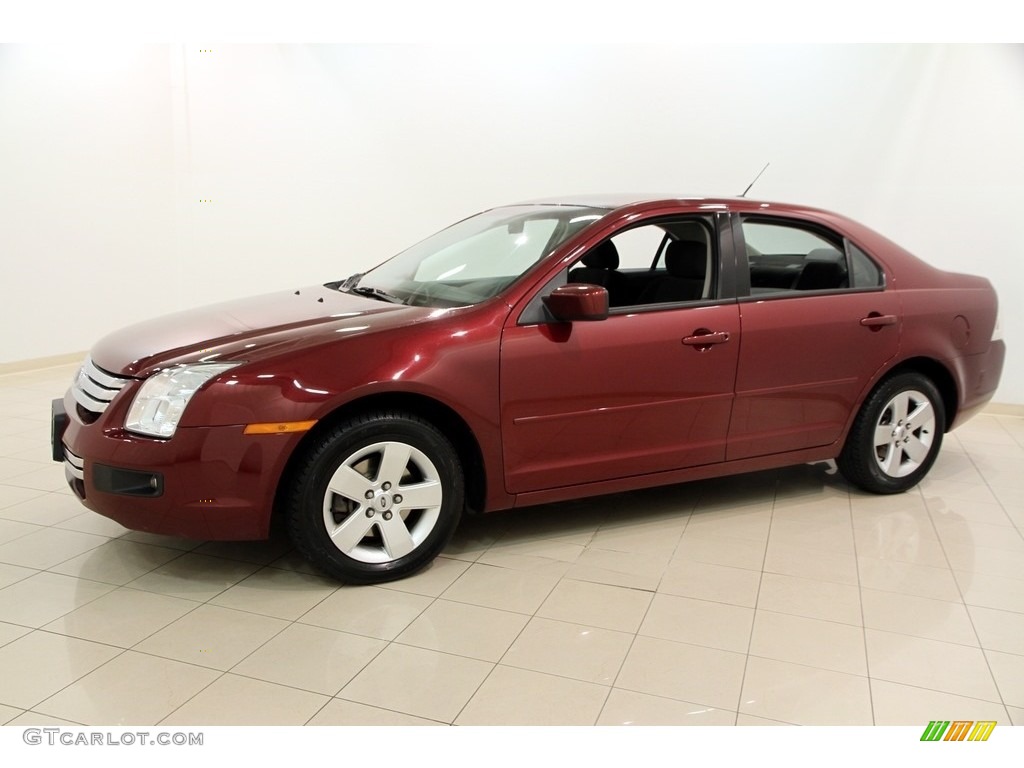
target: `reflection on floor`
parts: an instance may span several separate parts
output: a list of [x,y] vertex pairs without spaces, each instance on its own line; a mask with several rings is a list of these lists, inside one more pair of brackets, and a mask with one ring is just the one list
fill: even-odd
[[79,506],[48,454],[48,401],[64,392],[75,366],[0,377],[0,724],[697,724],[925,724],[933,718],[1024,722],[1024,418],[982,415],[949,437],[931,476],[920,488],[898,497],[873,497],[852,490],[828,465],[806,466],[468,519],[443,557],[421,575],[381,587],[347,587],[315,574],[283,540],[244,544],[206,543],[135,534]]

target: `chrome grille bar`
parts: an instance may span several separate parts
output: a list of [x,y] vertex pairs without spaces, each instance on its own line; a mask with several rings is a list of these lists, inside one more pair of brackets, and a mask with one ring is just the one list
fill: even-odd
[[99,368],[87,357],[72,384],[71,393],[76,402],[88,411],[98,414],[104,412],[117,393],[128,383],[128,379],[115,376]]
[[84,481],[84,460],[73,453],[65,446],[64,449],[64,460],[65,472],[68,477]]

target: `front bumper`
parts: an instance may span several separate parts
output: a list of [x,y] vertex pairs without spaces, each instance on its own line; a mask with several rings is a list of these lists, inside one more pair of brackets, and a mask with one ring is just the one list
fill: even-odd
[[69,486],[87,508],[110,518],[130,529],[203,540],[246,540],[267,538],[278,480],[301,435],[243,435],[244,425],[209,427],[180,427],[172,439],[162,440],[130,434],[123,429],[123,409],[116,404],[87,424],[70,392],[61,400],[53,401],[51,427],[54,460],[63,461]]

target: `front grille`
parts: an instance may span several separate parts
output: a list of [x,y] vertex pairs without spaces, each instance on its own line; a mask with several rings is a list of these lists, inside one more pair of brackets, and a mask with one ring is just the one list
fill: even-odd
[[85,411],[97,415],[104,412],[117,393],[128,383],[129,379],[116,376],[100,369],[92,362],[91,358],[87,358],[77,374],[71,388],[72,395],[75,400]]
[[68,484],[77,497],[84,500],[86,496],[84,477],[84,460],[63,446],[65,476]]
[[65,471],[70,482],[71,479],[84,480],[84,459],[74,454],[65,445],[64,450],[64,457]]

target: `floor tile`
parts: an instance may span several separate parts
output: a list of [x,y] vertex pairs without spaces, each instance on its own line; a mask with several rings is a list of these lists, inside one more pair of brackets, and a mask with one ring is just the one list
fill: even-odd
[[265,567],[214,597],[210,602],[215,605],[223,606],[288,620],[297,619],[337,591],[339,587],[338,581],[325,577],[301,572],[270,567]]
[[444,599],[521,613],[533,614],[545,600],[558,582],[559,575],[542,571],[521,571],[475,563],[460,576],[443,594]]
[[675,559],[667,567],[658,588],[659,593],[695,598],[753,608],[756,603],[762,574],[758,571],[681,559]]
[[375,587],[355,587],[347,586],[339,589],[300,618],[301,623],[392,641],[396,637],[432,603],[431,598]]
[[131,588],[202,602],[208,601],[258,570],[261,566],[248,562],[198,554],[190,552],[128,583]]
[[869,629],[865,631],[870,674],[872,678],[991,701],[999,701],[998,693],[982,651],[976,648]]
[[710,508],[700,505],[690,517],[685,532],[686,537],[695,536],[728,537],[763,543],[767,540],[771,521],[771,501],[738,507],[718,506]]
[[225,671],[232,667],[287,627],[288,623],[278,619],[212,605],[201,605],[143,640],[133,648],[137,651]]
[[6,518],[4,512],[14,506],[39,497],[44,496],[47,492],[34,489],[30,489],[7,485],[0,479],[0,518]]
[[984,651],[1003,700],[1006,705],[1016,707],[1024,707],[1024,656],[993,651]]
[[1024,613],[1024,580],[984,574],[955,571],[954,576],[963,594],[963,601],[969,606],[977,606]]
[[537,616],[607,629],[636,633],[653,598],[652,593],[646,591],[563,578],[555,587],[537,612]]
[[105,537],[54,528],[45,528],[0,546],[0,562],[38,569],[46,569],[96,548],[110,540]]
[[66,726],[77,727],[82,724],[75,722],[35,712],[27,711],[7,723],[7,725],[22,727]]
[[0,646],[3,646],[33,631],[27,627],[1,622],[0,623]]
[[0,589],[0,620],[29,627],[40,627],[97,599],[115,589],[113,585],[99,583],[52,573],[42,572]]
[[736,718],[736,712],[618,689],[612,689],[596,724],[603,726],[695,726],[734,725]]
[[738,700],[746,658],[743,654],[646,637],[638,636],[630,650],[614,687],[724,709],[734,709]]
[[502,665],[563,676],[608,686],[615,680],[634,638],[633,634],[534,617],[515,640],[501,660]]
[[374,707],[339,699],[333,699],[328,703],[306,724],[312,726],[441,726],[447,724]]
[[159,722],[163,726],[227,726],[289,726],[304,725],[330,700],[326,696],[226,673]]
[[863,589],[862,594],[865,627],[977,647],[978,639],[966,608],[962,603],[941,601],[897,593]]
[[623,552],[609,550],[587,549],[565,574],[565,578],[637,589],[656,590],[669,559],[668,554]]
[[38,573],[37,569],[28,568],[0,563],[0,589],[4,588]]
[[93,534],[113,538],[123,535],[129,530],[115,521],[102,515],[87,510],[54,525],[55,528]]
[[125,588],[119,588],[45,625],[48,631],[126,648],[131,647],[198,607],[197,603],[163,595]]
[[62,467],[55,464],[51,466],[42,466],[34,462],[24,462],[37,468],[25,473],[20,473],[3,481],[7,484],[25,488],[47,491],[55,491],[64,488],[67,484]]
[[132,531],[119,538],[122,540],[176,549],[186,552],[191,551],[202,545],[202,541],[178,537],[155,534],[139,531]]
[[349,683],[338,694],[339,698],[388,709],[419,717],[451,723],[470,699],[493,668],[490,663],[417,648],[392,644],[383,651]]
[[717,565],[761,571],[763,566],[766,549],[766,541],[749,540],[730,536],[699,534],[687,530],[681,539],[676,549],[673,560],[690,560]]
[[397,638],[397,643],[493,662],[499,661],[526,626],[530,617],[521,614],[440,599],[434,602],[407,627]]
[[20,716],[25,711],[22,709],[1,704],[0,705],[0,725],[6,724]]
[[1007,721],[1007,711],[1001,704],[882,680],[871,680],[871,686],[875,725],[897,725],[922,727],[938,717],[947,720],[995,720],[1002,723]]
[[118,585],[123,585],[181,556],[181,552],[173,549],[142,544],[114,539],[76,557],[72,558],[50,568],[52,572]]
[[0,648],[0,677],[3,681],[0,691],[0,703],[25,710],[31,709],[36,705],[117,656],[121,651],[113,647],[36,630]]
[[[30,523],[15,521],[4,519],[0,519],[0,553],[7,551],[12,553],[17,550],[13,547],[9,547],[9,544],[32,534],[45,530],[42,526]],[[6,559],[0,562],[6,562]]]
[[797,664],[751,656],[744,677],[739,713],[802,725],[869,725],[873,722],[868,678]]
[[443,557],[438,557],[423,570],[409,577],[380,585],[383,587],[430,597],[438,597],[468,569],[470,564],[464,561]]
[[968,612],[983,649],[1024,655],[1024,613],[1019,613],[973,606],[968,606]]
[[635,522],[619,523],[603,526],[594,534],[593,538],[588,544],[589,548],[632,553],[658,553],[671,556],[688,522],[685,517],[672,524],[668,524],[662,520],[651,522]]
[[654,598],[639,631],[639,635],[746,653],[750,642],[754,610],[738,606],[670,595],[658,594]]
[[766,573],[762,576],[757,601],[757,609],[848,624],[859,626],[862,621],[860,591],[855,586],[779,574]]
[[828,551],[821,551],[812,547],[793,546],[774,543],[770,538],[765,558],[764,568],[765,572],[853,585],[858,582],[856,559],[850,554]]
[[940,541],[936,538],[918,536],[913,534],[902,535],[889,531],[881,531],[875,528],[860,527],[855,529],[854,536],[858,556],[869,559],[888,560],[940,568],[947,568],[949,564],[946,553]]
[[750,655],[826,669],[833,671],[859,675],[867,675],[864,637],[862,628],[845,624],[759,610],[755,617],[750,647]]
[[334,695],[387,646],[385,641],[302,624],[292,624],[239,663],[231,671],[236,674],[327,695]]
[[795,724],[776,720],[754,716],[740,712],[737,716],[736,726],[792,726]]
[[848,514],[844,514],[845,519],[840,522],[820,522],[773,520],[769,542],[769,551],[778,546],[789,548],[802,548],[824,553],[834,553],[853,557],[855,553],[854,537]]
[[292,550],[291,542],[285,537],[278,536],[264,541],[219,541],[207,542],[201,545],[195,550],[196,554],[211,556],[261,565],[266,565]]
[[551,725],[594,725],[609,693],[608,687],[527,670],[498,666],[481,685],[455,721],[455,725],[528,726]]
[[958,542],[953,545],[947,542],[944,546],[948,564],[954,571],[1006,578],[1024,581],[1024,554],[1006,549],[996,549]]
[[87,675],[35,707],[35,711],[88,725],[155,725],[219,677],[220,672],[183,663],[128,651]]
[[0,518],[12,521],[17,521],[44,526],[51,526],[82,514],[83,507],[77,499],[68,495],[27,490],[21,489],[24,493],[33,494],[30,498],[20,503],[5,507],[0,510]]
[[952,572],[947,568],[938,568],[902,562],[864,557],[859,557],[857,561],[860,578],[860,585],[865,588],[898,593],[952,602],[960,601],[960,591]]
[[1012,724],[1019,726],[1024,726],[1024,708],[1006,707],[1008,713]]

